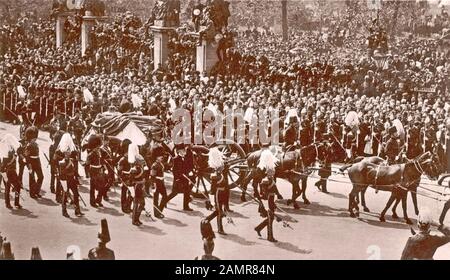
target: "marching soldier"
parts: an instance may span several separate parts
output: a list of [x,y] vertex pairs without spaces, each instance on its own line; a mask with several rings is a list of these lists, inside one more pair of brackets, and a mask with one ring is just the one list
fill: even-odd
[[381,149],[383,144],[383,140],[382,133],[383,135],[384,126],[382,122],[379,117],[379,113],[375,113],[374,116],[373,125],[373,130],[372,134],[373,136],[372,147],[372,151],[374,155],[379,156],[381,153]]
[[105,201],[109,201],[108,194],[108,193],[110,189],[114,184],[115,180],[114,165],[112,151],[109,145],[109,138],[104,135],[102,145],[100,149],[101,155],[103,159],[104,165],[106,169],[105,176],[105,189],[103,193],[103,198]]
[[296,116],[292,116],[289,120],[289,126],[285,129],[283,137],[284,138],[285,146],[285,152],[295,149],[296,146],[298,142],[298,134],[299,136],[298,129],[298,120]]
[[[34,126],[28,128],[25,132],[25,137],[27,141],[27,145],[25,146],[24,153],[27,165],[30,172],[30,197],[34,199],[43,197],[40,194],[44,177],[43,176],[42,168],[40,159],[39,154],[39,148],[36,142],[38,135],[38,129]],[[37,179],[34,177],[37,176]]]
[[356,148],[356,136],[352,129],[348,126],[345,126],[344,141],[343,145],[346,150],[347,154],[347,161],[350,161],[355,158]]
[[371,133],[372,130],[371,125],[369,121],[368,115],[364,115],[363,120],[360,124],[359,126],[357,143],[358,143],[357,151],[357,155],[360,156],[364,156],[365,154],[366,143],[370,141]]
[[121,202],[122,212],[127,214],[131,212],[131,204],[132,198],[129,192],[128,188],[131,184],[132,179],[131,176],[131,165],[128,160],[129,145],[132,143],[127,139],[122,142],[122,147],[121,147],[123,154],[118,163],[118,175],[121,182]]
[[68,124],[68,128],[69,132],[73,135],[75,144],[79,147],[80,147],[83,133],[85,128],[83,122],[81,121],[79,111],[75,112],[74,117],[69,120]]
[[106,247],[106,244],[111,241],[107,220],[103,219],[101,222],[101,230],[98,234],[98,246],[90,250],[89,249],[88,258],[90,260],[115,260],[115,256],[114,251]]
[[63,135],[66,133],[65,123],[62,123],[56,131],[51,135],[52,143],[49,148],[49,159],[50,171],[51,175],[50,182],[50,189],[53,194],[56,194],[56,201],[61,203],[62,195],[62,188],[57,175],[58,166],[58,162],[62,160],[64,157],[63,153],[57,151],[57,148]]
[[[145,208],[145,198],[144,194],[145,180],[147,178],[147,174],[145,174],[149,171],[145,169],[145,161],[139,153],[137,149],[137,153],[134,156],[134,160],[130,175],[132,179],[132,184],[134,187],[134,196],[133,205],[132,220],[132,224],[136,226],[140,226],[143,224],[140,220],[140,216],[142,212]],[[134,147],[138,147],[130,144],[130,148]]]
[[261,195],[262,199],[267,201],[267,205],[262,212],[262,216],[265,216],[265,220],[254,229],[261,238],[261,231],[267,226],[267,240],[271,242],[277,242],[273,235],[273,222],[275,218],[275,208],[276,210],[275,198],[277,191],[276,185],[274,177],[275,173],[275,170],[269,169],[267,171],[267,176],[261,183]]
[[[229,198],[228,182],[227,182],[225,174],[225,164],[223,160],[223,155],[219,150],[215,147],[210,149],[208,162],[209,166],[214,169],[214,173],[211,176],[211,192],[213,195],[215,205],[214,208],[214,212],[205,219],[210,222],[211,222],[215,217],[217,221],[218,233],[222,235],[226,235],[225,231],[224,233],[222,218],[226,216],[225,211],[226,211],[225,206]],[[212,209],[212,205],[210,201],[208,201],[207,209]]]
[[420,119],[416,118],[412,127],[408,130],[407,139],[407,158],[412,159],[413,159],[419,156],[422,152],[423,151],[421,143],[422,143],[421,130],[420,125],[421,127]]
[[[324,193],[328,194],[327,187],[327,180],[331,175],[332,168],[331,170],[332,160],[331,145],[330,143],[326,143],[327,147],[327,150],[325,154],[325,160],[322,162],[320,162],[320,169],[318,173],[318,174],[321,178],[317,183],[316,181],[315,185],[318,189]],[[325,139],[329,141],[329,138]]]
[[396,164],[399,158],[400,148],[398,139],[397,134],[397,130],[395,126],[392,126],[389,130],[389,138],[386,143],[384,154],[387,161],[388,165],[391,165]]
[[77,154],[77,150],[75,145],[70,134],[66,132],[62,137],[57,149],[60,152],[64,154],[64,158],[58,162],[58,168],[59,180],[63,188],[62,193],[62,215],[67,218],[71,218],[67,212],[67,203],[69,196],[69,191],[71,191],[73,195],[73,202],[75,206],[75,214],[78,218],[84,215],[81,212],[79,202],[78,181],[76,177],[76,161],[72,158]]
[[102,198],[104,194],[105,185],[105,181],[103,161],[102,155],[100,149],[101,144],[102,146],[102,138],[98,135],[92,135],[88,140],[88,145],[89,153],[87,157],[86,163],[89,167],[90,179],[90,205],[95,208],[99,207],[103,207],[102,202]]
[[311,127],[311,123],[309,119],[305,116],[301,123],[300,136],[300,145],[303,147],[305,147],[313,143],[313,136],[311,133],[312,128]]
[[[167,193],[166,188],[164,182],[164,166],[163,162],[164,158],[164,152],[162,147],[158,147],[152,150],[152,156],[156,158],[156,161],[152,164],[151,169],[151,180],[155,187],[155,192],[153,196],[154,213],[155,217],[161,219],[165,217],[162,213],[164,209],[162,203],[163,201],[167,199]],[[159,199],[160,194],[161,196],[161,203]]]
[[22,206],[20,204],[20,192],[22,187],[21,183],[17,174],[17,168],[16,164],[17,160],[16,151],[15,151],[19,145],[19,143],[15,137],[9,134],[4,137],[5,144],[7,142],[7,147],[1,147],[1,149],[7,149],[7,157],[2,159],[1,160],[0,172],[2,173],[3,180],[5,184],[5,204],[8,209],[12,209],[10,202],[10,193],[12,188],[15,194],[14,199],[14,206],[18,209],[22,209]]
[[177,157],[174,158],[173,173],[173,186],[172,191],[165,200],[160,203],[162,204],[161,208],[164,209],[169,201],[175,197],[178,193],[183,193],[184,197],[183,202],[183,211],[194,211],[189,206],[191,189],[194,185],[194,181],[190,178],[193,168],[193,163],[192,152],[188,153],[184,144],[176,144]]

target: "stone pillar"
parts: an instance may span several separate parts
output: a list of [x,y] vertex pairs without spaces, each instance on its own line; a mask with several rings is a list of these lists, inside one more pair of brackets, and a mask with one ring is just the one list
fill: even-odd
[[202,44],[197,45],[196,54],[196,71],[200,72],[201,76],[205,70],[208,74],[209,73],[219,60],[218,56],[217,55],[217,44],[214,43],[216,42],[207,42],[207,41],[203,39],[201,43]]
[[63,13],[58,13],[56,16],[56,47],[59,48],[62,46],[65,41],[66,33],[65,35],[64,26],[68,16],[69,16],[73,13],[65,12],[61,12]]
[[167,27],[163,26],[163,21],[155,21],[155,25],[151,27],[154,35],[154,53],[153,57],[154,63],[154,69],[156,70],[159,64],[164,65],[168,59],[168,55],[169,51],[168,48],[169,36],[169,32],[176,29],[173,27]]
[[84,55],[87,49],[91,44],[92,40],[91,36],[91,32],[94,28],[95,26],[97,21],[106,21],[110,18],[106,17],[102,17],[87,15],[83,17],[83,19],[81,29],[81,45],[82,55]]
[[91,38],[90,34],[93,29],[95,25],[95,23],[96,17],[90,16],[84,16],[83,19],[81,29],[81,47],[82,55],[84,55],[88,47],[90,46],[92,38]]

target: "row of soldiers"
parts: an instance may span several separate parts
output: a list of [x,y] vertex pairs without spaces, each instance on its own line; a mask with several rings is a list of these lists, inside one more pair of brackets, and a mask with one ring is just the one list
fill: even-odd
[[442,162],[446,162],[445,158],[448,142],[447,130],[443,127],[438,128],[429,122],[425,123],[419,118],[408,120],[396,120],[406,126],[401,125],[402,132],[394,124],[394,120],[383,121],[377,113],[372,117],[365,115],[359,124],[350,126],[332,116],[328,122],[324,116],[317,118],[313,118],[309,116],[302,117],[302,121],[300,123],[297,117],[289,117],[289,126],[283,131],[284,140],[287,146],[307,146],[315,142],[324,140],[324,134],[331,134],[346,149],[348,161],[360,156],[380,156],[387,159],[389,163],[398,163],[401,159],[401,154],[405,154],[407,158],[412,159],[418,156],[424,152],[437,152],[443,160]]

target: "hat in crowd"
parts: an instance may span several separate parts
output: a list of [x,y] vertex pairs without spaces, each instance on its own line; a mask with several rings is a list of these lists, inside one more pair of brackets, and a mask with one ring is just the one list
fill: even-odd
[[0,260],[13,260],[15,259],[14,255],[12,251],[11,244],[10,242],[5,241],[4,243],[3,241],[2,247],[0,251]]
[[391,126],[393,127],[390,127],[388,131],[390,135],[391,133],[391,135],[397,132],[397,128],[395,126]]
[[31,256],[30,260],[42,260],[42,257],[40,252],[39,247],[33,247],[31,252]]
[[211,240],[215,238],[216,238],[215,234],[210,223],[207,219],[203,219],[200,224],[200,229],[202,237],[202,239],[207,240]]
[[102,219],[101,222],[101,226],[100,230],[98,234],[98,238],[101,242],[106,243],[110,242],[111,240],[110,234],[109,231],[108,224],[106,219]]

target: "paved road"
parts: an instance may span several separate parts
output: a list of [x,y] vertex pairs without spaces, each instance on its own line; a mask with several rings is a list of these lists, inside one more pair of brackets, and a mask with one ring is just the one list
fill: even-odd
[[[367,203],[372,213],[364,214],[358,219],[351,219],[346,211],[348,203],[347,194],[351,191],[347,178],[341,175],[331,177],[343,183],[329,183],[329,195],[318,192],[314,185],[315,179],[309,179],[307,195],[312,204],[308,205],[301,204],[301,209],[295,210],[286,206],[285,201],[279,201],[279,205],[299,222],[290,224],[293,229],[284,228],[281,222],[274,225],[275,236],[280,242],[274,244],[258,237],[253,229],[261,220],[257,212],[257,205],[251,202],[241,203],[237,192],[232,192],[232,216],[236,225],[225,224],[226,237],[217,235],[215,254],[223,259],[365,259],[373,258],[390,259],[399,259],[405,243],[410,233],[408,226],[387,216],[387,223],[379,223],[378,216],[388,198],[388,193],[376,193],[372,190],[367,191]],[[39,246],[44,259],[64,259],[66,250],[69,245],[76,245],[80,247],[82,256],[86,257],[89,249],[96,245],[96,238],[101,218],[108,218],[112,240],[108,246],[114,250],[118,259],[192,259],[203,252],[199,229],[200,220],[209,212],[204,209],[204,202],[200,200],[193,202],[194,213],[182,213],[182,196],[175,198],[168,207],[165,220],[153,221],[143,217],[144,226],[138,228],[131,225],[131,217],[120,212],[120,193],[110,193],[111,203],[106,202],[103,209],[84,208],[85,217],[76,219],[71,208],[69,212],[71,220],[61,216],[61,207],[54,200],[54,196],[49,189],[49,169],[42,155],[45,178],[43,188],[45,192],[44,199],[32,200],[24,193],[23,210],[9,210],[4,207],[4,190],[2,185],[0,196],[0,232],[10,240],[17,259],[29,259],[32,246]],[[420,205],[429,207],[437,218],[443,203],[420,197],[419,201]],[[38,142],[42,152],[47,152],[50,141],[47,133],[41,132]],[[18,136],[18,127],[0,123],[0,135],[8,132]],[[435,259],[450,259],[450,244],[438,250]],[[285,198],[289,197],[292,188],[282,180],[278,187]],[[88,187],[85,181],[80,190],[84,200],[88,201]],[[415,218],[410,200],[408,200],[410,218]],[[151,209],[151,201],[147,199],[147,208]],[[171,178],[167,177],[167,185],[171,183]],[[28,185],[26,175],[23,182]]]

